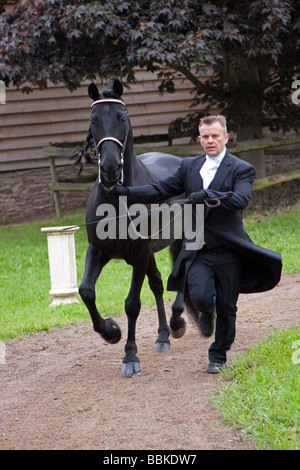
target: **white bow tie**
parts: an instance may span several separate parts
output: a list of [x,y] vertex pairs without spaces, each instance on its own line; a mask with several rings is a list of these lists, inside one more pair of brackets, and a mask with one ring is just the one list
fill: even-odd
[[205,170],[217,169],[219,165],[218,161],[214,158],[211,158],[207,156],[204,165],[203,164],[202,169],[205,165]]
[[213,179],[214,179],[216,172],[223,158],[221,158],[221,160],[217,157],[210,157],[206,154],[206,160],[200,170],[200,174],[202,178],[203,182],[203,189],[207,189]]

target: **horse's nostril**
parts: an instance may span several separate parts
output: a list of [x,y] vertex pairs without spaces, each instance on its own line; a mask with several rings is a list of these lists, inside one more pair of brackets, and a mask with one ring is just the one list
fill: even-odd
[[117,168],[118,169],[108,169],[101,166],[101,174],[103,177],[105,179],[110,182],[115,182],[119,180],[120,179],[122,168],[120,164]]

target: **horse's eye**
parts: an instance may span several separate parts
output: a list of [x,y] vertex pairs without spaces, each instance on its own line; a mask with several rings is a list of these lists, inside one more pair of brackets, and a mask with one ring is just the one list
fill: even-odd
[[120,113],[122,112],[118,113],[118,117],[119,121],[124,122],[126,122],[126,115],[125,117],[124,113]]
[[99,119],[97,115],[94,115],[90,116],[90,121],[91,125],[96,126],[98,125]]

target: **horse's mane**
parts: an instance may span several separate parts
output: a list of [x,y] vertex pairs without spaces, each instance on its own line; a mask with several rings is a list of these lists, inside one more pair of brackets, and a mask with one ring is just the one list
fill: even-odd
[[112,98],[118,99],[123,101],[120,95],[112,90],[110,89],[106,89],[102,91],[99,96],[99,99]]
[[84,165],[89,164],[95,164],[97,161],[97,154],[92,135],[91,131],[89,126],[87,136],[83,145],[80,150],[76,153],[72,155],[63,157],[73,162],[71,166],[75,166],[80,165],[77,177],[78,175],[79,177],[83,169]]

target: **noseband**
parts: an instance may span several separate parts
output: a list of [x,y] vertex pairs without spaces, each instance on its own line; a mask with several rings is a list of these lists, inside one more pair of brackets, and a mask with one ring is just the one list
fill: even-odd
[[[121,148],[121,165],[122,169],[120,178],[116,184],[121,185],[124,183],[124,168],[123,170],[124,162],[124,154],[126,147],[130,128],[129,123],[129,117],[126,109],[126,114],[125,134],[123,143],[114,137],[103,137],[97,144],[92,127],[91,130],[92,136],[94,141],[94,145],[97,153],[98,165],[98,183],[102,185],[101,174],[101,158],[100,147],[103,142],[108,141],[112,141],[118,144]],[[103,99],[97,100],[92,103],[91,108],[97,104],[104,103],[115,103],[122,104],[126,108],[126,106],[124,102],[120,100],[111,98],[106,98],[108,99]]]

